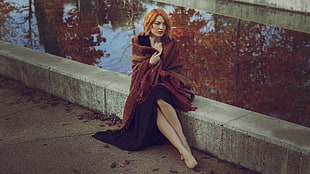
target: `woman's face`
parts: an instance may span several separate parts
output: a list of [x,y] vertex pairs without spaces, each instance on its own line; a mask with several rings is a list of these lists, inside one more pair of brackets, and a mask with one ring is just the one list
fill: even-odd
[[164,34],[166,29],[166,25],[165,21],[163,17],[159,15],[158,17],[157,15],[157,17],[152,25],[151,32],[154,36],[158,37],[162,37]]

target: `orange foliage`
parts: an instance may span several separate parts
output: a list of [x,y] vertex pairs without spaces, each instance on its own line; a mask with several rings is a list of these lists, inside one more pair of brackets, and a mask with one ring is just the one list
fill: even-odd
[[0,28],[6,20],[8,16],[9,13],[13,10],[14,10],[14,7],[11,6],[10,3],[6,2],[3,1],[5,0],[0,0]]
[[82,63],[93,65],[98,62],[96,60],[103,56],[103,52],[94,48],[102,42],[106,40],[103,38],[99,28],[94,20],[91,15],[84,15],[80,13],[71,13],[64,23],[63,21],[60,32],[61,32],[59,39],[62,49],[60,54],[64,57],[70,58],[70,59],[78,61]]
[[[187,10],[178,6],[171,15],[175,27],[173,31],[174,35],[180,42],[182,59],[185,63],[186,74],[192,79],[194,87],[199,93],[199,95],[230,104],[304,125],[310,126],[310,114],[309,110],[310,100],[310,84],[309,50],[310,38],[309,34],[295,32],[273,27],[268,27],[259,24],[244,22],[240,20],[234,20],[228,17],[214,15],[209,21],[204,19],[196,18],[202,14],[191,9]],[[213,25],[215,30],[203,32],[200,30],[208,24]],[[191,20],[194,15],[196,20]],[[267,38],[270,36],[274,37],[271,39]]]

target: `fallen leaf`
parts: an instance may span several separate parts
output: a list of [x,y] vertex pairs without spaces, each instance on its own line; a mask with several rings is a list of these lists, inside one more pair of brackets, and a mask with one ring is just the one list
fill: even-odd
[[114,161],[111,165],[111,168],[115,168],[117,165],[116,161],[115,163]]
[[126,163],[119,163],[117,164],[121,167],[125,167],[126,165]]
[[171,170],[168,172],[173,173],[178,173],[178,171]]

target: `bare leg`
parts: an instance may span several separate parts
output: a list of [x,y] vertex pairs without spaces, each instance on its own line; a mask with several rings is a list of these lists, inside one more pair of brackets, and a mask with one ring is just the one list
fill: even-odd
[[162,134],[172,143],[172,145],[176,147],[179,152],[184,158],[185,164],[186,164],[188,168],[194,168],[198,164],[197,162],[190,152],[188,152],[186,148],[183,145],[175,131],[164,116],[162,112],[158,109],[157,110],[157,125]]
[[[187,150],[187,151],[191,153],[191,150],[186,138],[183,132],[182,126],[177,116],[177,114],[174,108],[168,103],[161,99],[160,98],[157,102],[158,105],[163,114],[166,119],[170,124],[173,128],[181,141],[183,145]],[[184,159],[182,155],[181,156],[181,160],[183,160]]]

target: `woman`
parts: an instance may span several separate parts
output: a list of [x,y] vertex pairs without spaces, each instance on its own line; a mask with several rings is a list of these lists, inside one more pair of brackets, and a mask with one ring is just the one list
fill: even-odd
[[117,130],[96,133],[93,137],[97,139],[116,146],[126,150],[139,150],[151,145],[162,144],[168,139],[177,149],[181,155],[181,158],[189,168],[193,168],[198,164],[192,154],[176,112],[175,108],[185,111],[196,110],[190,104],[195,95],[190,91],[190,81],[184,76],[179,73],[182,65],[179,59],[179,51],[176,42],[171,36],[171,25],[167,13],[161,9],[153,9],[145,16],[143,25],[144,27],[144,32],[139,34],[132,39],[132,65],[133,73],[131,79],[130,91],[125,105],[123,119],[123,124],[121,128]]

